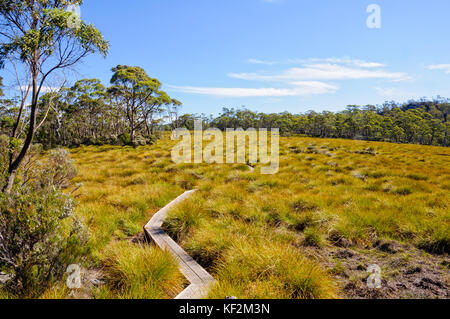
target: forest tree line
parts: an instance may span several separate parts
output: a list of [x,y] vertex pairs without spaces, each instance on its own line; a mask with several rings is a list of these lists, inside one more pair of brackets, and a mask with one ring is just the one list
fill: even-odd
[[[120,65],[112,69],[113,73],[109,87],[104,86],[99,79],[86,79],[80,80],[70,87],[64,87],[44,94],[40,97],[37,107],[37,120],[38,126],[35,136],[35,142],[41,144],[46,148],[53,148],[59,146],[73,147],[83,145],[101,145],[105,144],[122,145],[146,145],[154,142],[157,128],[164,121],[172,119],[181,106],[181,102],[171,98],[168,94],[161,90],[161,82],[154,78],[149,77],[142,68]],[[13,99],[2,99],[0,103],[0,133],[9,137],[16,124],[19,112],[24,112]],[[17,135],[18,139],[27,129],[28,117],[24,116],[18,126],[20,131]]]
[[214,127],[223,130],[227,128],[265,128],[269,129],[278,128],[283,136],[300,135],[311,137],[356,139],[374,141],[430,145],[449,146],[450,142],[449,134],[450,126],[449,118],[450,106],[450,100],[440,98],[435,100],[410,101],[404,104],[399,104],[395,102],[388,102],[380,106],[363,106],[351,105],[341,112],[317,112],[311,111],[301,114],[294,114],[287,112],[270,114],[254,112],[245,108],[237,109],[224,108],[221,114],[217,117],[187,114],[180,116],[173,126],[194,129],[194,120],[201,119],[205,127]]
[[[235,109],[226,107],[218,117],[193,114],[179,115],[182,103],[161,90],[161,83],[156,79],[149,77],[142,68],[119,65],[112,70],[111,86],[106,87],[98,79],[84,79],[77,82],[71,87],[64,87],[58,91],[43,94],[39,101],[37,123],[42,122],[36,133],[36,142],[47,148],[53,148],[58,146],[75,147],[81,145],[145,145],[154,143],[159,132],[182,127],[193,130],[195,120],[201,119],[205,127],[213,127],[221,129],[235,128],[279,128],[282,135],[302,135],[310,137],[355,139],[401,143],[448,146],[450,144],[448,115],[450,110],[450,100],[443,99],[412,101],[402,104],[387,102],[380,106],[363,106],[351,105],[341,112],[320,112],[311,111],[300,114],[293,114],[288,112],[267,114],[252,111],[246,108]],[[9,135],[20,108],[14,106],[14,100],[2,99],[0,105],[0,133]]]

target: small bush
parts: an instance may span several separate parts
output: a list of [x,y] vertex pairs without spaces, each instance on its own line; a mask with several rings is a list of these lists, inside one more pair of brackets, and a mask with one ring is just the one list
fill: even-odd
[[218,235],[205,232],[201,232],[196,236],[196,240],[190,240],[186,243],[185,247],[187,252],[191,256],[201,265],[206,269],[213,271],[213,269],[217,262],[221,260],[222,255],[225,251],[229,245],[230,238],[226,234],[222,234]]
[[38,160],[43,148],[38,145],[33,145],[25,159],[16,179],[11,195],[0,193],[0,271],[8,274],[11,278],[6,284],[4,288],[8,294],[12,296],[36,298],[54,282],[61,279],[70,264],[79,263],[85,254],[89,253],[89,248],[87,244],[88,236],[81,221],[74,217],[74,204],[70,196],[62,193],[61,188],[68,186],[70,181],[76,174],[76,169],[67,152],[63,150],[52,151],[44,163]]
[[119,134],[118,138],[122,145],[127,146],[133,145],[132,144],[131,138],[130,134],[126,133],[124,133],[120,135]]
[[27,187],[21,189],[9,198],[4,194],[0,194],[0,236],[2,240],[0,247],[0,270],[12,276],[12,280],[8,282],[5,287],[11,294],[21,297],[37,297],[55,281],[61,279],[65,272],[68,265],[80,262],[82,256],[88,252],[87,244],[87,235],[80,221],[73,217],[73,203],[71,199],[56,189],[52,190],[46,189],[36,191]]
[[55,186],[59,188],[66,188],[70,185],[70,181],[77,175],[77,170],[73,160],[70,157],[69,152],[63,149],[57,149],[51,151],[47,162],[44,166],[41,176],[42,177],[40,182],[44,185],[51,185]]
[[8,165],[8,161],[9,161],[8,157],[8,153],[7,151],[9,143],[9,138],[5,135],[0,135],[0,186],[4,185],[6,183],[6,179],[5,181]]

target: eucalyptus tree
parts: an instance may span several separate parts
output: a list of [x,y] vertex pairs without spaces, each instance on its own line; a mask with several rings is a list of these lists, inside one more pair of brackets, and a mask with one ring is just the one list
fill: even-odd
[[175,99],[172,99],[170,104],[167,105],[167,117],[170,124],[171,129],[173,130],[177,128],[176,126],[177,126],[179,115],[180,110],[183,104],[179,101]]
[[[73,6],[82,5],[82,0],[1,0],[0,5],[0,61],[2,68],[7,63],[18,63],[22,71],[29,75],[28,87],[30,92],[30,101],[26,137],[18,155],[14,156],[12,146],[16,137],[13,132],[11,136],[11,146],[7,180],[4,191],[10,194],[17,171],[24,159],[32,143],[36,130],[36,122],[39,98],[43,89],[51,77],[57,72],[74,66],[88,55],[97,52],[106,55],[109,47],[108,42],[104,40],[103,36],[93,25],[87,24],[80,19],[74,19],[74,13],[68,10]],[[15,120],[16,125],[21,121],[24,105],[21,105],[21,111]]]
[[70,89],[70,94],[73,95],[73,104],[78,114],[77,121],[79,124],[83,126],[82,133],[86,138],[90,138],[94,140],[98,139],[102,134],[105,127],[105,119],[103,115],[105,114],[105,108],[107,108],[105,101],[107,93],[105,88],[98,79],[84,79],[83,80],[77,81],[74,86]]
[[108,90],[116,104],[118,106],[123,108],[128,123],[131,143],[135,145],[136,133],[146,125],[150,131],[152,124],[148,122],[153,119],[155,112],[159,112],[164,104],[170,103],[171,99],[166,93],[160,90],[161,86],[161,82],[154,78],[149,77],[143,68],[132,66],[119,65],[111,70],[114,72],[111,81],[112,86]]
[[155,96],[150,96],[147,100],[143,105],[143,118],[146,132],[147,136],[153,136],[154,132],[155,125],[162,121],[162,115],[166,108],[172,101],[168,94],[163,91],[159,90],[161,83],[157,89]]

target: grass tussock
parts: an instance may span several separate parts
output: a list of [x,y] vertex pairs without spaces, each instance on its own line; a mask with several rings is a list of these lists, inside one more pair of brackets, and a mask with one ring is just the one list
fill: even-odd
[[110,297],[128,299],[156,299],[173,298],[181,291],[185,282],[183,277],[178,269],[178,264],[171,255],[155,247],[141,247],[141,246],[123,242],[110,245],[105,251],[104,268],[107,278],[109,287],[113,288],[114,293],[111,297],[109,290],[96,292],[106,297]]
[[[77,212],[86,222],[92,234],[93,264],[107,264],[108,273],[117,279],[98,293],[98,297],[158,296],[168,298],[183,287],[173,284],[182,280],[179,273],[170,270],[173,260],[155,250],[122,243],[138,233],[156,211],[185,191],[196,188],[198,192],[170,212],[164,228],[181,244],[185,250],[212,273],[218,281],[208,297],[221,299],[230,295],[240,298],[327,298],[341,295],[325,265],[310,257],[305,251],[330,247],[370,246],[381,240],[392,240],[413,245],[432,254],[448,254],[450,233],[450,151],[445,148],[344,140],[331,140],[291,137],[280,140],[280,169],[277,175],[259,175],[260,164],[255,165],[255,171],[251,173],[245,165],[173,164],[169,156],[173,142],[162,140],[152,146],[135,148],[103,147],[84,147],[71,151],[80,172],[75,181],[84,185],[76,194],[78,202]],[[151,269],[144,270],[144,260],[151,263]],[[168,264],[166,274],[159,268]],[[141,286],[137,281],[146,281],[146,287]],[[132,259],[139,268],[127,263]]]
[[213,288],[210,294],[211,298],[223,299],[225,296],[232,295],[241,299],[248,298],[264,299],[271,298],[298,299],[307,299],[330,298],[336,297],[336,289],[331,278],[316,265],[291,247],[273,244],[235,243],[227,252],[224,257],[224,262],[218,267],[217,274],[220,279],[219,284]]

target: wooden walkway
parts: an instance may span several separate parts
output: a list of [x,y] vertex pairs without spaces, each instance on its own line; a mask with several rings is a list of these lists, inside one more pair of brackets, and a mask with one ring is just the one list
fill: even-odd
[[190,256],[171,238],[168,236],[162,228],[162,225],[170,209],[183,201],[195,192],[195,190],[186,192],[167,205],[154,215],[148,224],[144,228],[147,239],[152,241],[162,249],[169,252],[175,257],[179,264],[180,269],[184,276],[189,280],[190,284],[182,293],[174,299],[201,299],[206,297],[210,287],[216,280]]

